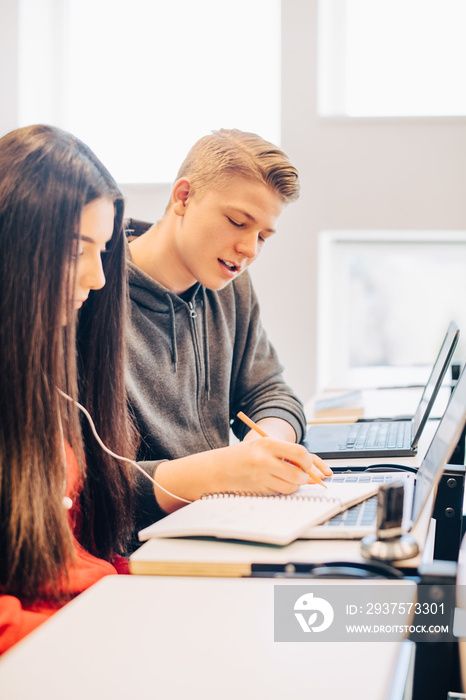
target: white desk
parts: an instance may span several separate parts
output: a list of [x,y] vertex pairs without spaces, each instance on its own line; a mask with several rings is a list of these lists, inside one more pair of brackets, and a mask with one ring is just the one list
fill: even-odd
[[[71,603],[0,659],[0,693],[2,700],[83,700],[162,698],[166,700],[272,700],[322,698],[333,700],[402,700],[402,690],[411,683],[413,644],[409,642],[274,643],[273,581],[261,579],[237,580],[233,579],[167,578],[112,576],[102,580]],[[341,581],[324,581],[322,586],[349,584]],[[306,585],[301,581],[279,582],[288,585]],[[414,601],[415,585],[404,582],[400,585],[411,585]],[[373,587],[378,582],[370,581],[365,584]]]

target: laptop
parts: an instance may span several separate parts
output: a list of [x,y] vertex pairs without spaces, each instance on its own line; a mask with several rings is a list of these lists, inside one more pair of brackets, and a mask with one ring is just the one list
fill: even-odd
[[[334,481],[338,483],[402,483],[404,487],[404,501],[402,527],[404,532],[409,532],[418,521],[430,495],[440,481],[444,467],[450,458],[459,440],[466,423],[466,370],[464,368],[448,403],[447,407],[425,456],[416,474],[404,471],[402,466],[399,471],[382,471],[375,465],[364,472],[344,473],[336,474],[327,481]],[[376,531],[377,496],[375,496],[337,515],[320,525],[309,529],[302,537],[313,539],[358,539]]]
[[447,332],[415,413],[414,417],[401,419],[376,419],[352,423],[322,424],[310,425],[307,430],[304,443],[308,450],[324,459],[331,459],[363,457],[413,456],[416,452],[419,440],[441,386],[444,377],[450,363],[459,338],[459,328],[453,320],[449,325]]

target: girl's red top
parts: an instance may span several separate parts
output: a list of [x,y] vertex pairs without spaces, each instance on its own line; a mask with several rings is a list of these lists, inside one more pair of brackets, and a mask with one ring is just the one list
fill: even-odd
[[[32,604],[25,605],[20,599],[10,595],[0,595],[0,655],[46,620],[64,604],[50,602],[38,599]],[[124,574],[129,574],[129,568],[127,560],[117,554],[111,563],[93,556],[82,547],[76,538],[76,527],[73,533],[75,553],[75,559],[68,572],[68,584],[71,598],[76,596],[105,576],[119,573]],[[67,494],[76,494],[75,486],[78,482],[78,466],[76,457],[69,445],[65,445],[67,470]],[[79,523],[79,499],[75,498],[70,514],[74,514],[70,522]]]

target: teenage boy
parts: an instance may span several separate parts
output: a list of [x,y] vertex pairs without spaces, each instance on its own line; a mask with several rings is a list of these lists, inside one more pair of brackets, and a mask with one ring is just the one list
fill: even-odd
[[[206,492],[241,491],[290,494],[302,485],[332,472],[324,462],[300,445],[306,423],[301,403],[282,379],[282,367],[261,325],[258,303],[246,268],[256,259],[267,240],[276,233],[277,220],[285,205],[299,196],[298,174],[283,151],[253,133],[222,129],[197,141],[179,170],[164,217],[129,244],[130,258],[129,273],[132,321],[129,333],[128,393],[141,438],[140,459],[162,487],[186,500],[195,500]],[[147,515],[153,519],[182,506],[183,502],[155,486],[160,513]],[[268,437],[261,437],[235,417],[242,410],[266,432]],[[229,426],[242,442],[229,446]]]

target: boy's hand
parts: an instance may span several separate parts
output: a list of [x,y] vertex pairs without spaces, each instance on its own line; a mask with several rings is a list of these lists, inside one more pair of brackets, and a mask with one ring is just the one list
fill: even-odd
[[222,454],[223,467],[225,480],[232,484],[224,490],[248,490],[269,494],[276,493],[289,494],[294,492],[302,485],[315,482],[314,473],[320,480],[324,476],[332,476],[332,471],[321,458],[310,453],[304,446],[268,437],[255,440],[246,440],[239,444],[228,447],[227,452]]

